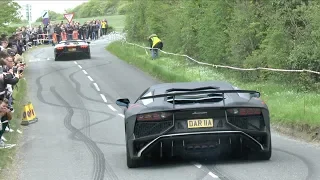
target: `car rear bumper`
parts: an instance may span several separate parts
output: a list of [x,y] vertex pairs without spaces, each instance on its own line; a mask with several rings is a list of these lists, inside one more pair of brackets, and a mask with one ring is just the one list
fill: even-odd
[[[135,159],[138,159],[150,152],[156,151],[160,151],[160,155],[164,152],[168,153],[169,151],[171,156],[186,154],[195,154],[199,153],[202,155],[206,152],[213,152],[216,150],[225,151],[229,149],[232,144],[245,144],[249,146],[253,149],[261,152],[268,151],[270,147],[269,145],[264,145],[253,137],[254,133],[249,134],[243,131],[212,131],[208,132],[197,132],[183,133],[169,134],[161,135],[155,138],[148,140],[128,140],[129,150],[130,156]],[[257,136],[262,136],[270,137],[266,132],[257,132]],[[137,148],[137,144],[139,146],[140,142],[140,147]],[[270,138],[265,138],[269,141]],[[270,144],[267,141],[266,144]]]
[[91,52],[88,51],[64,51],[60,52],[56,52],[56,55],[64,55],[68,54],[72,55],[77,54],[87,54]]

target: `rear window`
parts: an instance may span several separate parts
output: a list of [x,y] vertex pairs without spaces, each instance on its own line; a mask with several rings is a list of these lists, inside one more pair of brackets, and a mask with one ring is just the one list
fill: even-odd
[[[154,101],[153,98],[149,98],[151,99],[145,99],[141,100],[144,105],[147,105],[153,102]],[[142,97],[151,96],[153,95],[152,91],[151,91],[147,93],[142,96]]]

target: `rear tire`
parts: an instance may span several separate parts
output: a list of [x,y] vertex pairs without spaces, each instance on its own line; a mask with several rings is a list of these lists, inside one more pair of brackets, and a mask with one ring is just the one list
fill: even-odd
[[128,149],[128,145],[126,145],[126,151],[127,165],[128,168],[136,168],[140,166],[140,161],[138,160],[132,159],[130,156],[129,150]]
[[54,60],[57,61],[58,61],[58,57],[56,53],[55,56]]

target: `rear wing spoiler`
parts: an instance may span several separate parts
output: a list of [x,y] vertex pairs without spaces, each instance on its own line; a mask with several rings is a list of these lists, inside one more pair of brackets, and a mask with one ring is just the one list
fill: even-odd
[[197,94],[214,93],[221,93],[223,97],[223,103],[225,107],[225,93],[243,93],[254,94],[256,98],[257,97],[260,97],[260,92],[252,90],[193,90],[191,88],[189,92],[182,92],[168,93],[155,95],[142,97],[141,96],[140,100],[154,98],[159,98],[163,97],[172,96],[173,98],[173,108],[175,105],[175,97],[181,95],[190,95]]
[[192,90],[189,92],[184,92],[168,93],[155,95],[142,97],[139,99],[143,100],[141,99],[159,98],[162,97],[173,96],[173,99],[175,99],[175,96],[184,95],[188,95],[210,93],[222,93],[224,95],[226,93],[240,93],[257,94],[260,98],[260,92],[252,90],[217,90],[203,91],[205,90],[193,91]]

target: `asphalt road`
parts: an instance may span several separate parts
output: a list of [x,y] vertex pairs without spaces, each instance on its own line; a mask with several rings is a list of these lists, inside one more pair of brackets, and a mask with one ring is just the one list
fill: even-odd
[[320,147],[296,141],[273,133],[273,155],[270,161],[264,162],[234,161],[205,161],[191,162],[187,161],[167,162],[137,169],[127,169],[126,162],[124,132],[124,125],[122,111],[114,102],[117,98],[128,97],[133,100],[138,96],[149,86],[158,82],[139,70],[127,64],[104,50],[107,40],[99,40],[92,45],[92,60],[83,60],[60,62],[53,61],[53,47],[38,49],[32,52],[26,77],[29,88],[29,97],[35,108],[39,121],[25,128],[24,133],[24,139],[20,149],[19,158],[16,168],[16,179],[31,180],[81,179],[96,180],[108,179],[117,180],[157,180],[168,179],[200,180],[219,179],[242,180],[315,180],[320,179]]

